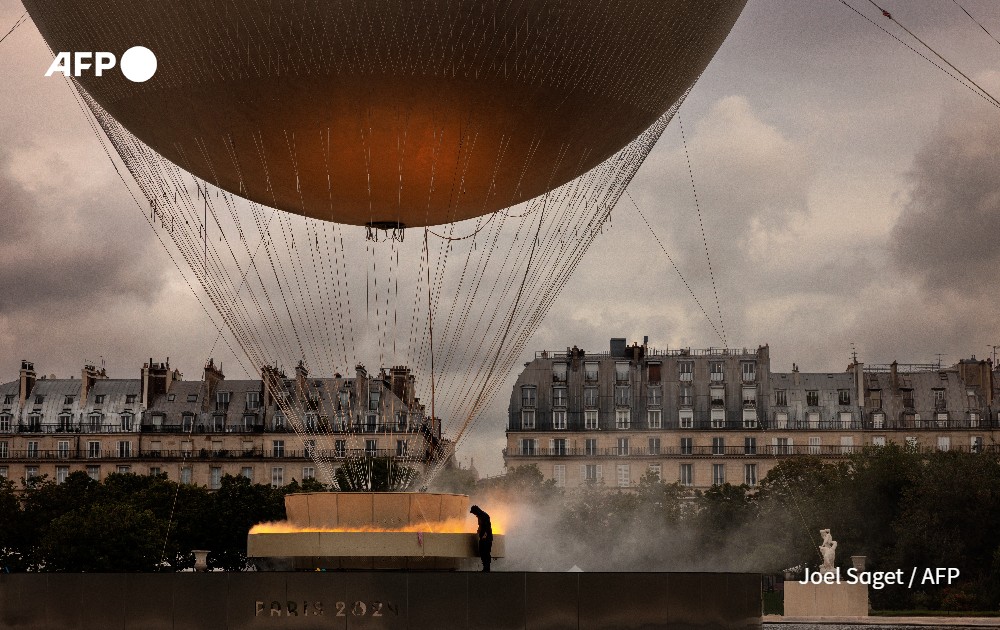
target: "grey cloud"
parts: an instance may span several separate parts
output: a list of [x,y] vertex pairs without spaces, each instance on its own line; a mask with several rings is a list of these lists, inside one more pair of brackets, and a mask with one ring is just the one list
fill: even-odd
[[965,296],[986,296],[986,289],[995,279],[1000,268],[1000,156],[1000,126],[995,110],[973,104],[964,103],[948,108],[935,131],[919,150],[911,173],[912,187],[909,200],[892,233],[891,245],[895,261],[903,273],[917,275],[926,291],[952,291]]

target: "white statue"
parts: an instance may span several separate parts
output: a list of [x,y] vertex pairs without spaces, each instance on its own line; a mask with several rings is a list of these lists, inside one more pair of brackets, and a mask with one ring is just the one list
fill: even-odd
[[823,560],[823,562],[819,569],[819,573],[823,574],[835,572],[835,554],[837,543],[832,537],[829,529],[820,530],[822,542],[818,548]]

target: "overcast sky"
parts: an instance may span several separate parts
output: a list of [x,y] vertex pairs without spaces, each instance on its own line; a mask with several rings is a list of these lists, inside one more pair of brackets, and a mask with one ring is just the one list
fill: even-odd
[[[1000,111],[836,0],[750,0],[742,17],[680,111],[714,272],[723,324],[730,347],[770,344],[773,370],[840,371],[849,363],[852,342],[863,362],[930,362],[940,353],[946,363],[972,355],[985,356],[1000,339],[994,308],[1000,251]],[[217,334],[130,199],[63,80],[43,77],[52,57],[29,21],[0,46],[0,383],[16,378],[20,358],[31,359],[42,374],[78,375],[84,361],[105,361],[111,376],[136,377],[144,359],[166,359],[196,379]],[[529,345],[525,360],[538,348],[607,350],[609,337],[649,338],[653,347],[709,347],[722,343],[625,197],[613,214],[612,228],[596,241]],[[703,304],[717,316],[680,129],[675,118],[628,189]],[[899,21],[995,96],[1000,96],[1000,47],[951,0],[883,1]],[[481,473],[500,473],[507,392],[503,392],[463,446],[461,457],[474,456]],[[959,0],[993,35],[1000,35],[1000,9],[993,0]],[[920,46],[866,2],[848,2],[914,48]],[[20,1],[0,0],[0,35],[24,13]],[[224,346],[214,352],[217,360],[236,365]]]

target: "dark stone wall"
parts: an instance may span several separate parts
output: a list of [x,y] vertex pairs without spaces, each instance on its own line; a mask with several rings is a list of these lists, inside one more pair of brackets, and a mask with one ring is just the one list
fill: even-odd
[[592,630],[669,628],[673,630],[761,628],[761,582],[758,574],[688,573],[601,573],[329,572],[259,573],[157,574],[0,574],[0,627],[39,630],[123,630],[356,629],[557,629]]

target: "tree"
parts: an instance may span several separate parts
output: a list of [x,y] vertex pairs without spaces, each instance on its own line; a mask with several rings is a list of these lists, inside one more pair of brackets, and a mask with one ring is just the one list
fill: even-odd
[[77,508],[55,519],[46,529],[39,542],[40,566],[49,571],[95,572],[128,571],[154,571],[159,563],[163,530],[162,525],[149,510],[139,511],[127,504],[113,503],[97,503],[88,506]]

